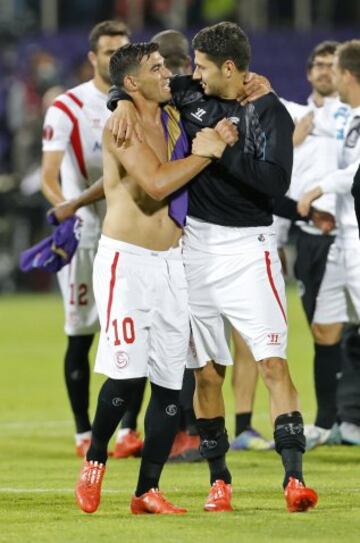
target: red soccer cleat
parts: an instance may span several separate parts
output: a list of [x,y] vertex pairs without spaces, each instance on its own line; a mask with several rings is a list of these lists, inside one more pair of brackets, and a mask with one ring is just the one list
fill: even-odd
[[203,460],[200,453],[199,449],[200,443],[200,437],[197,435],[191,435],[186,432],[178,432],[175,439],[174,443],[169,455],[168,462],[172,463],[187,462],[197,462]]
[[231,504],[232,490],[231,484],[227,484],[222,480],[216,480],[213,484],[204,506],[204,510],[210,512],[233,511],[233,508]]
[[99,505],[101,496],[101,486],[105,471],[105,465],[96,461],[87,461],[86,458],[80,472],[79,478],[76,484],[75,491],[76,499],[79,506],[85,513],[92,513],[96,511]]
[[304,486],[305,485],[296,478],[290,477],[287,485],[284,492],[287,505],[288,512],[302,512],[306,511],[310,508],[315,507],[318,501],[318,496],[316,492],[312,489]]
[[127,458],[131,456],[140,456],[143,444],[143,441],[141,440],[139,432],[134,431],[130,430],[127,434],[123,435],[120,439],[116,441],[114,451],[112,456],[115,458]]
[[76,456],[83,458],[85,457],[87,452],[89,448],[91,443],[91,439],[89,438],[87,439],[83,439],[79,442],[76,445]]
[[147,492],[143,494],[139,497],[133,496],[131,502],[130,507],[132,514],[144,514],[148,513],[153,514],[178,514],[187,513],[187,509],[178,507],[166,500],[162,493],[158,489],[152,488]]

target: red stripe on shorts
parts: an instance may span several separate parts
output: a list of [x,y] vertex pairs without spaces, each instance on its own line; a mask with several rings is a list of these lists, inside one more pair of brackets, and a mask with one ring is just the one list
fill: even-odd
[[265,257],[267,273],[270,285],[278,304],[285,321],[286,324],[287,322],[286,315],[277,290],[274,281],[272,274],[271,266],[271,262],[270,255],[269,251],[265,251]]
[[112,306],[114,289],[116,278],[116,270],[119,257],[119,252],[116,252],[111,266],[111,277],[109,287],[109,293],[107,309],[106,334],[108,330],[110,322],[111,310]]
[[77,119],[68,106],[59,100],[56,100],[53,105],[64,112],[70,119],[73,124],[73,128],[70,139],[81,174],[87,179],[87,175],[81,140],[79,126]]

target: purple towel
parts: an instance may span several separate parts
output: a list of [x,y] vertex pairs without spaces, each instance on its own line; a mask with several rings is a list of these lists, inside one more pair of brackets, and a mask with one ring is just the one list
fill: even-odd
[[[168,160],[177,160],[186,157],[189,153],[189,141],[183,126],[180,120],[180,113],[172,106],[165,106],[162,110],[161,117],[168,146]],[[186,188],[182,187],[171,195],[169,199],[169,215],[181,228],[185,225],[188,206],[188,193]]]
[[54,225],[58,224],[54,230],[53,234],[20,254],[20,269],[24,272],[30,271],[35,268],[42,269],[49,272],[56,272],[69,263],[75,252],[78,246],[80,237],[81,219],[76,215],[67,219],[59,225],[54,215],[50,214],[48,217],[48,222]]

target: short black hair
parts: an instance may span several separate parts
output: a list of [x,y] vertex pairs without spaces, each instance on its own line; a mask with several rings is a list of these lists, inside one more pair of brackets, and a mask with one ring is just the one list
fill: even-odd
[[89,45],[91,51],[96,52],[97,50],[98,42],[101,36],[124,36],[130,39],[131,33],[129,29],[126,24],[121,21],[112,20],[108,20],[99,23],[92,29],[89,35]]
[[315,47],[311,52],[308,58],[307,63],[307,70],[310,71],[314,63],[315,57],[319,56],[334,55],[339,45],[339,42],[331,40],[327,40],[322,42],[315,46]]
[[153,42],[143,42],[139,43],[127,44],[114,52],[110,59],[110,77],[113,85],[123,87],[124,80],[125,76],[139,68],[142,59],[145,56],[149,57],[153,53],[159,50],[158,44]]
[[192,41],[193,49],[206,54],[212,62],[213,62],[219,67],[227,60],[233,61],[238,70],[245,71],[248,69],[251,55],[251,50],[248,38],[244,31],[236,23],[228,22],[220,22],[220,23],[204,28],[196,34]]
[[347,41],[340,45],[337,50],[338,64],[341,70],[347,70],[352,73],[357,80],[358,83],[360,83],[360,40],[354,40]]

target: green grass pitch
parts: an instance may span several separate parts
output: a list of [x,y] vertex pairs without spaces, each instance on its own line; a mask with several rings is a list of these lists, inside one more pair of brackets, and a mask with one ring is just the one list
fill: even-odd
[[[282,471],[280,459],[275,452],[231,452],[228,457],[233,476],[235,513],[206,513],[201,510],[208,489],[207,465],[202,464],[165,466],[161,487],[172,501],[189,509],[189,514],[182,516],[132,516],[129,512],[129,501],[137,479],[138,460],[109,460],[100,510],[92,515],[86,515],[75,506],[73,490],[80,464],[73,454],[73,429],[63,382],[62,359],[65,343],[62,327],[62,306],[60,298],[54,295],[21,296],[1,297],[0,359],[1,363],[0,388],[0,542],[12,543],[33,542],[66,543],[119,542],[123,543],[272,542],[360,542],[360,447],[324,447],[306,454],[304,460],[306,481],[318,490],[320,498],[318,508],[305,514],[287,514],[281,489]],[[301,403],[306,422],[311,422],[314,412],[314,396],[312,388],[312,348],[309,334],[295,290],[288,290],[290,332],[289,359],[294,380],[301,396]],[[261,383],[257,395],[254,420],[255,426],[271,437],[267,395]],[[233,433],[233,403],[229,380],[225,388],[228,430]],[[93,411],[101,378],[92,378],[92,407]]]

